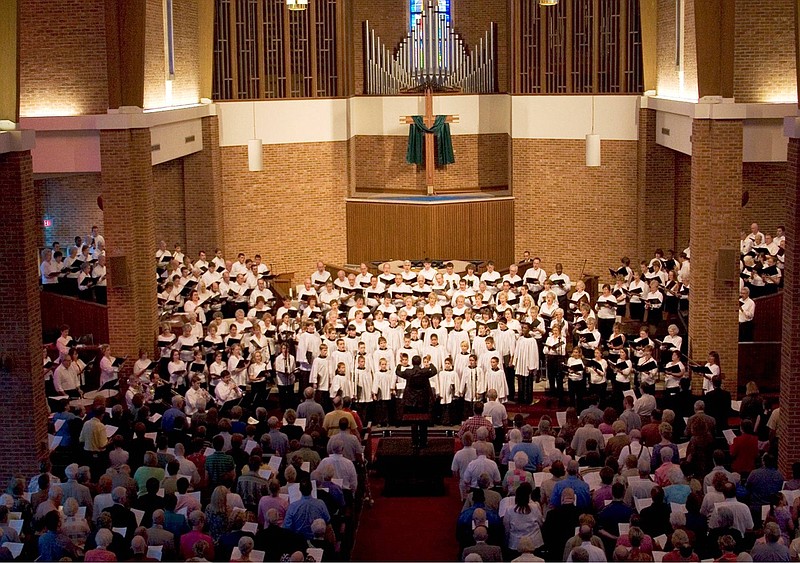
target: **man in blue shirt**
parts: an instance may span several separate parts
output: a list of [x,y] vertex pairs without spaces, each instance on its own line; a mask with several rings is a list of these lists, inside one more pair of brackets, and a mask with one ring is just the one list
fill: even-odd
[[777,469],[777,460],[774,455],[767,453],[762,456],[763,467],[756,469],[749,474],[746,483],[746,487],[750,494],[749,503],[755,524],[760,523],[761,506],[770,504],[774,496],[781,491],[785,479],[781,472]]
[[162,424],[162,431],[166,433],[170,432],[174,429],[175,421],[178,417],[185,417],[183,410],[185,402],[183,398],[179,396],[174,396],[172,399],[172,407],[164,413],[161,420]]
[[311,528],[312,522],[318,518],[323,519],[327,525],[330,523],[330,514],[324,502],[311,496],[312,490],[312,483],[308,480],[304,480],[300,484],[301,499],[289,505],[284,520],[283,527],[302,535],[308,540],[313,539],[314,535]]
[[576,507],[581,508],[588,508],[591,503],[591,496],[588,484],[579,477],[579,466],[577,461],[571,459],[567,466],[567,474],[566,478],[556,483],[550,496],[550,506],[553,508],[560,506],[561,500],[561,495],[564,489],[570,488],[574,491],[576,500]]
[[532,443],[533,429],[531,426],[526,424],[521,428],[522,438],[522,442],[514,446],[511,451],[511,459],[519,451],[526,453],[528,457],[528,463],[524,469],[532,473],[541,472],[544,461],[544,454],[539,444]]
[[44,561],[58,561],[65,557],[74,558],[78,555],[78,551],[68,536],[60,532],[61,519],[58,512],[54,510],[49,512],[44,516],[43,521],[45,532],[39,537],[38,544],[38,550],[39,560]]
[[619,524],[624,523],[629,523],[634,510],[622,502],[625,495],[625,484],[618,482],[612,485],[612,501],[599,512],[597,518],[600,529],[601,537],[608,546],[612,546],[616,544],[616,540],[619,535]]

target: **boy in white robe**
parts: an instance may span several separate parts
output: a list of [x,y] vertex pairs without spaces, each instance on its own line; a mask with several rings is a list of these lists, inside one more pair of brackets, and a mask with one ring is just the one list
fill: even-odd
[[326,406],[330,398],[329,394],[331,374],[331,364],[328,355],[328,344],[322,343],[319,348],[319,355],[313,361],[309,379],[309,382],[315,390],[315,396],[317,401],[327,410]]
[[373,372],[371,365],[367,365],[368,356],[364,356],[358,356],[356,361],[357,363],[354,372],[354,394],[353,399],[359,406],[363,406],[364,413],[366,413],[372,400]]
[[453,360],[449,357],[444,360],[444,369],[438,372],[438,385],[437,394],[442,411],[442,424],[447,425],[459,424],[461,421],[460,417],[454,408],[459,402],[455,401],[456,395],[456,391],[459,385],[459,377],[453,366]]
[[386,426],[393,421],[392,402],[395,393],[396,377],[393,371],[389,370],[387,360],[381,357],[378,364],[379,368],[374,373],[372,389],[372,398],[375,403],[375,419],[378,425]]
[[538,343],[531,330],[530,323],[524,321],[521,325],[521,335],[516,343],[515,350],[511,363],[514,369],[519,382],[518,386],[519,390],[518,402],[521,404],[531,404],[533,397],[533,387],[534,379],[539,369],[540,362],[539,358]]
[[507,384],[504,371],[500,366],[500,359],[496,356],[491,356],[490,361],[490,367],[486,372],[486,383],[487,389],[494,389],[497,393],[497,399],[502,403],[506,403],[508,393]]
[[[460,372],[460,382],[458,390],[458,395],[464,399],[464,406],[463,406],[465,418],[471,416],[473,403],[482,399],[486,391],[486,381],[484,372],[478,366],[478,359],[475,354],[471,354],[469,360],[469,365]],[[469,413],[465,412],[469,409]]]
[[332,377],[330,389],[330,396],[332,400],[335,396],[345,397],[353,397],[352,381],[348,374],[345,362],[337,362],[336,371]]

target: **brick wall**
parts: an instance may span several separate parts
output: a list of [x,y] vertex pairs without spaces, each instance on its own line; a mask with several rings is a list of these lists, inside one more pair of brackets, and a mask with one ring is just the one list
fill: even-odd
[[22,30],[19,47],[20,116],[90,114],[107,112],[108,102],[105,38],[105,13],[103,0],[27,0],[19,3],[20,18],[18,27]]
[[173,0],[173,27],[175,75],[172,85],[172,101],[167,99],[165,85],[167,74],[165,51],[163,5],[163,0],[147,0],[146,23],[144,107],[149,108],[198,102],[200,95],[200,84],[198,30],[198,12],[196,0]]
[[638,255],[642,258],[651,257],[656,248],[668,249],[673,247],[675,231],[675,158],[676,152],[660,145],[656,144],[656,111],[647,109],[639,109],[639,139],[637,143],[638,195],[637,202]]
[[750,223],[758,222],[762,233],[774,234],[778,225],[782,225],[787,221],[786,198],[787,164],[783,162],[765,163],[745,162],[743,166],[743,181],[742,190],[749,193],[749,200],[742,212],[742,230],[749,231]]
[[786,101],[797,99],[796,54],[793,46],[795,42],[795,2],[791,0],[773,0],[769,2],[753,2],[746,0],[735,0],[734,96],[737,102],[753,102]]
[[185,248],[186,242],[185,207],[184,196],[184,167],[183,158],[179,158],[152,167],[153,183],[156,195],[155,216],[156,239],[166,241],[168,248],[172,249],[175,243],[179,243]]
[[552,272],[555,262],[562,262],[566,273],[574,279],[578,277],[586,259],[585,271],[603,276],[608,267],[617,265],[619,256],[627,255],[633,259],[637,258],[637,141],[602,141],[602,167],[590,168],[585,166],[585,142],[581,140],[554,140],[514,139],[513,144],[513,181],[515,201],[515,256],[521,256],[526,249],[541,257],[546,271]]
[[109,339],[114,354],[135,357],[139,348],[153,349],[157,326],[156,283],[153,273],[156,244],[155,215],[156,198],[153,183],[153,169],[150,150],[150,131],[146,129],[101,131],[101,155],[104,202],[105,232],[109,259],[124,258],[127,265],[127,272],[115,276],[113,268],[109,268],[108,289],[109,321]]
[[[482,188],[504,187],[508,185],[508,158],[509,136],[505,134],[484,134],[480,135],[460,135],[452,137],[455,163],[436,170],[434,181],[436,189],[442,191],[467,191]],[[355,185],[357,189],[412,190],[425,191],[425,167],[406,164],[405,158],[408,138],[399,136],[356,136],[354,141],[355,159]]]
[[202,118],[203,150],[184,157],[184,201],[186,240],[186,252],[196,257],[199,250],[204,249],[210,254],[215,247],[223,247],[224,234],[223,221],[223,196],[221,150],[219,144],[219,135],[218,118],[214,116]]
[[53,221],[53,227],[43,229],[45,245],[49,245],[58,240],[63,248],[68,244],[72,244],[75,236],[86,237],[90,232],[92,226],[97,224],[102,234],[103,230],[103,212],[96,202],[102,191],[100,173],[87,173],[37,179],[33,182],[41,201],[42,216]]
[[676,242],[674,250],[678,253],[689,246],[690,228],[691,198],[691,156],[679,152],[675,152],[675,238]]
[[[695,120],[692,132],[693,148],[691,172],[691,218],[690,223],[692,278],[692,290],[690,294],[690,307],[692,318],[689,328],[690,356],[700,359],[710,350],[716,350],[720,355],[727,390],[736,389],[738,358],[738,318],[737,314],[738,276],[734,275],[727,279],[721,277],[718,253],[720,249],[739,249],[739,230],[737,226],[741,223],[742,147],[742,121]],[[701,382],[695,378],[693,382],[698,389]],[[735,267],[735,261],[727,266]]]
[[345,199],[347,195],[347,142],[330,142],[283,145],[264,145],[264,172],[248,172],[246,147],[221,147],[221,154],[224,165],[222,172],[225,237],[224,246],[226,258],[235,258],[236,252],[244,252],[249,256],[258,253],[279,272],[296,272],[296,280],[311,273],[319,259],[338,264],[344,263],[346,256],[346,228]]
[[681,87],[676,59],[676,19],[675,0],[658,0],[657,13],[657,91],[659,95],[688,98],[697,98],[698,94],[697,77],[697,62],[694,17],[694,0],[685,0],[684,25],[684,76],[683,87]]
[[0,380],[0,444],[0,481],[7,482],[11,475],[18,473],[32,475],[36,473],[39,455],[47,452],[47,409],[41,368],[42,346],[40,301],[38,278],[37,243],[40,232],[40,220],[32,178],[32,163],[30,151],[0,154],[0,207],[3,211],[4,234],[0,239],[0,253],[13,267],[0,270],[0,300],[3,304],[3,314],[0,318],[0,356],[11,371],[2,373]]

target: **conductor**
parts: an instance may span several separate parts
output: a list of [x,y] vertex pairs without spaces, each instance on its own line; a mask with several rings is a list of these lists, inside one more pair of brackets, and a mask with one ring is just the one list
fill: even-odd
[[412,433],[412,448],[425,448],[427,444],[427,432],[431,419],[431,412],[435,396],[429,380],[436,375],[437,371],[435,367],[430,364],[430,356],[425,356],[424,361],[416,354],[412,360],[412,368],[402,372],[398,365],[397,376],[406,380],[406,386],[402,397],[403,421],[411,423]]

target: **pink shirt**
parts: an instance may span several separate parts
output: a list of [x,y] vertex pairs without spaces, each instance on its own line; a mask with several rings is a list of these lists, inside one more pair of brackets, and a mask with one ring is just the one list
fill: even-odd
[[94,549],[86,552],[85,556],[84,561],[91,562],[102,562],[117,561],[116,555],[106,549]]

